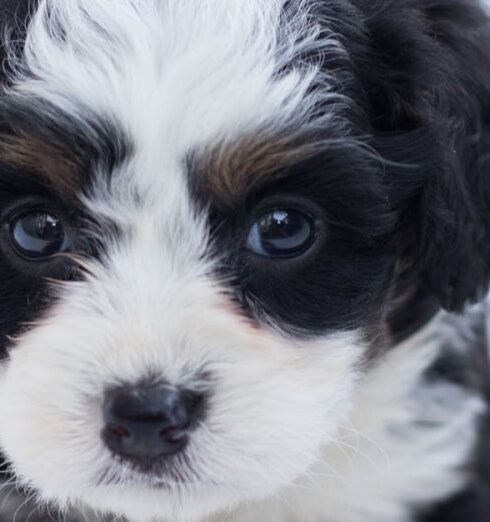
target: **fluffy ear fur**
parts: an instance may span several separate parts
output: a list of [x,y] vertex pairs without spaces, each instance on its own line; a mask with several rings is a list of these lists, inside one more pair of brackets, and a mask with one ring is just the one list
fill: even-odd
[[[441,145],[440,163],[426,181],[420,202],[419,239],[418,265],[422,280],[439,299],[442,305],[449,310],[460,310],[467,301],[476,301],[486,293],[490,271],[490,258],[488,246],[490,239],[487,223],[490,212],[488,195],[490,190],[490,166],[484,148],[479,144],[484,134],[489,134],[490,129],[475,129],[474,124],[480,118],[476,111],[470,128],[457,130],[455,128]],[[448,126],[456,123],[448,121]]]
[[422,284],[437,297],[442,306],[449,310],[460,310],[467,301],[474,301],[487,290],[490,270],[490,21],[478,0],[404,0],[388,1],[379,9],[369,9],[366,2],[359,0],[358,5],[364,5],[372,52],[378,55],[379,70],[366,73],[375,113],[384,115],[372,120],[381,154],[400,165],[388,167],[399,171],[392,173],[394,206],[406,199],[405,231],[416,238],[417,251],[413,253]]

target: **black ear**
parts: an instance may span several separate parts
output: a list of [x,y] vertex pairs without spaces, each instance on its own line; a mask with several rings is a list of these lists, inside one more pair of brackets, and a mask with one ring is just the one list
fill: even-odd
[[466,302],[481,299],[488,290],[490,270],[490,19],[474,2],[464,0],[428,1],[433,9],[427,13],[429,28],[436,37],[433,56],[439,63],[440,77],[427,100],[431,103],[430,112],[437,147],[433,155],[439,161],[433,172],[428,172],[420,201],[418,244],[418,264],[422,280],[447,310],[461,310]]
[[[380,9],[368,11],[366,17],[377,74],[366,73],[373,114],[372,122],[378,137],[390,136],[391,144],[381,154],[392,160],[412,167],[404,172],[395,168],[388,174],[394,181],[395,193],[394,206],[406,204],[405,219],[415,239],[415,263],[423,286],[438,298],[442,306],[449,310],[461,310],[466,302],[476,300],[487,291],[490,270],[490,18],[474,0],[401,0],[386,3]],[[358,0],[360,5],[368,5],[362,0]]]
[[[458,135],[459,143],[455,144],[449,140],[444,144],[447,148],[446,156],[428,177],[420,198],[417,228],[417,264],[422,283],[438,298],[442,306],[449,310],[461,310],[467,301],[475,301],[484,296],[487,290],[490,272],[490,241],[488,223],[490,212],[490,163],[487,158],[488,153],[480,146],[475,146],[474,140],[482,137],[477,135]],[[490,129],[480,131],[490,135]]]

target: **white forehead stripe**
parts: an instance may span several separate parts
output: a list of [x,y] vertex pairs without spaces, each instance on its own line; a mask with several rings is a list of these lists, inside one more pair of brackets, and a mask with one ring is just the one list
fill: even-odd
[[172,146],[186,149],[234,133],[262,127],[287,125],[308,120],[320,94],[307,91],[320,73],[319,67],[302,65],[297,56],[327,48],[340,48],[337,41],[323,37],[319,42],[319,29],[310,17],[307,3],[288,21],[283,12],[285,0],[196,1],[190,0],[42,0],[29,29],[25,53],[25,63],[17,69],[18,82],[15,89],[21,95],[34,95],[83,120],[87,110],[117,120],[141,146],[162,148]]

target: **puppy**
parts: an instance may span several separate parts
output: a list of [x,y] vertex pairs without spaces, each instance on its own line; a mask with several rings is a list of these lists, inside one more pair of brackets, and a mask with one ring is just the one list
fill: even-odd
[[0,105],[0,442],[5,464],[1,520],[87,519],[138,522],[488,522],[490,518],[490,467],[486,312],[485,297],[490,271],[490,20],[487,5],[477,0],[1,0],[2,67]]

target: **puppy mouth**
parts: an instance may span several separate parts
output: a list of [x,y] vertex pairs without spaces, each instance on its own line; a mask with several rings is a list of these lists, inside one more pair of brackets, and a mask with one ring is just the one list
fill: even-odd
[[194,468],[190,458],[186,452],[182,452],[160,458],[150,459],[146,461],[127,459],[123,460],[113,456],[114,465],[106,467],[99,475],[95,482],[96,487],[105,486],[131,486],[139,488],[169,490],[181,489],[192,484],[203,483],[202,478]]

